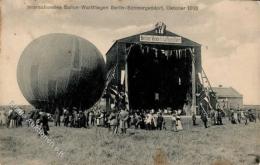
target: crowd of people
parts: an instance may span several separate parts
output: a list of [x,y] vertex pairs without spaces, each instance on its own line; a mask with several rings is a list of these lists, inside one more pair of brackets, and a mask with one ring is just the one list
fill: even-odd
[[102,127],[106,127],[114,133],[122,132],[120,133],[126,133],[126,129],[129,128],[141,129],[152,130],[158,129],[159,130],[165,129],[165,121],[161,111],[155,112],[153,109],[148,111],[137,111],[130,113],[124,108],[120,110],[116,109],[113,109],[109,112],[101,109],[97,110],[90,109],[88,110],[79,110],[74,106],[71,112],[67,109],[63,108],[63,116],[57,108],[53,117],[55,127],[56,126],[60,126],[60,123],[63,122],[65,127],[88,128],[92,126]]
[[[112,109],[112,111],[108,112],[104,110],[96,110],[98,111],[89,110],[81,111],[74,107],[71,114],[67,109],[63,108],[63,118],[64,126],[67,127],[88,128],[92,126],[103,127],[107,128],[114,134],[121,133],[125,133],[128,128],[140,129],[151,130],[166,130],[166,121],[161,110],[157,112],[153,109],[145,111],[141,111],[137,110],[131,113],[123,107],[121,110]],[[174,131],[178,131],[183,129],[181,121],[180,113],[181,115],[181,110],[177,111],[173,111],[171,117],[170,115],[172,130]],[[54,120],[55,126],[60,126],[61,117],[59,112],[55,112],[54,116]]]
[[[23,118],[17,113],[18,112],[14,110],[16,109],[12,107],[7,111],[0,111],[0,125],[5,125],[9,128],[23,127],[22,126]],[[23,112],[24,114],[24,111]]]
[[[231,109],[229,117],[229,121],[230,120],[232,124],[239,124],[243,122],[244,120],[244,124],[247,125],[249,120],[251,122],[256,122],[256,118],[257,118],[256,114],[254,114],[254,112],[250,109],[247,111],[241,111],[243,110],[236,111],[233,109]],[[258,118],[260,119],[260,114],[258,114]]]
[[[125,134],[128,128],[150,130],[166,130],[166,123],[165,116],[160,108],[157,112],[153,109],[149,110],[137,110],[130,112],[125,108],[114,108],[110,111],[107,111],[101,108],[93,109],[83,110],[73,107],[72,109],[64,108],[61,110],[60,108],[56,108],[53,115],[43,112],[42,113],[39,109],[35,109],[28,113],[26,120],[31,118],[33,122],[41,127],[45,135],[48,135],[49,127],[48,121],[53,121],[55,126],[60,127],[62,122],[65,127],[84,128],[89,128],[95,126],[108,128],[108,130],[114,134],[120,133]],[[8,128],[21,127],[24,119],[17,112],[14,107],[13,109],[11,106],[10,110],[4,113],[0,112],[0,125],[5,124]],[[219,109],[215,110],[211,110],[210,112],[202,111],[200,115],[205,128],[207,128],[211,125],[223,125],[222,119],[226,114],[223,110]],[[250,111],[235,111],[231,109],[229,114],[227,114],[228,118],[232,124],[243,123],[248,124],[248,121],[256,121],[256,116]],[[172,131],[178,131],[183,130],[181,115],[183,110],[173,110],[170,115],[166,115],[171,119],[166,122],[172,122],[168,125]],[[192,122],[195,127],[197,124],[197,117],[195,113],[192,113]],[[210,120],[210,124],[208,123],[208,119]]]

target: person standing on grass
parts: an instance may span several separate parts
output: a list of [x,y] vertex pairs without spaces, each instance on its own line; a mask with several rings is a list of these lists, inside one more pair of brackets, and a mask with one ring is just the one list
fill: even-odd
[[198,125],[196,123],[196,115],[193,111],[192,113],[192,117],[193,125],[194,126]]
[[86,124],[85,122],[86,127],[89,127],[89,112],[86,108],[84,111],[84,113],[86,120]]
[[9,117],[10,119],[10,123],[9,128],[15,128],[17,126],[17,122],[16,122],[18,117],[17,113],[12,109],[12,110]]
[[153,124],[153,120],[154,120],[153,116],[152,112],[153,113],[151,109],[150,114],[149,112],[146,116],[146,121],[145,119],[146,123],[146,127],[148,127],[145,129],[149,130],[152,130]]
[[109,116],[108,121],[109,119],[109,128],[108,126],[109,130],[112,130],[112,134],[117,134],[118,126],[118,114],[117,114],[115,109],[114,108]]
[[22,127],[22,123],[23,119],[21,115],[17,115],[17,127]]
[[161,112],[158,113],[157,122],[157,128],[158,130],[162,130],[162,126],[163,126],[164,119]]
[[55,126],[60,126],[60,111],[58,107],[56,107],[54,115],[54,118]]
[[129,115],[129,114],[125,109],[121,109],[120,113],[119,114],[119,125],[121,130],[122,131],[120,132],[125,134],[127,129],[127,122]]
[[249,121],[248,117],[249,118],[248,112],[244,112],[245,120],[245,125],[249,124],[248,123],[248,119]]
[[77,108],[75,107],[73,107],[73,112],[72,116],[73,120],[72,118],[73,126],[74,127],[76,127],[77,129],[78,125],[78,115]]
[[216,124],[215,111],[213,108],[210,112],[210,117],[211,125],[215,125]]
[[177,118],[176,111],[173,111],[172,114],[171,118],[172,126],[172,131],[176,132],[177,130]]
[[202,112],[201,115],[201,120],[203,121],[205,129],[206,128],[208,128],[207,123],[208,119],[207,118],[207,113],[206,112]]
[[40,118],[40,113],[39,109],[35,109],[32,113],[32,115],[31,115],[34,122],[34,125],[36,125],[36,121]]
[[44,135],[49,135],[48,132],[49,131],[48,118],[47,114],[44,112],[43,112],[40,117],[39,124],[40,124],[42,131],[43,129]]
[[223,125],[222,120],[222,114],[221,109],[217,109],[217,125]]
[[181,119],[180,115],[181,113],[182,112],[178,111],[178,115],[176,116],[177,128],[178,131],[183,130]]
[[6,125],[7,116],[4,110],[0,111],[0,126]]
[[64,122],[64,126],[67,127],[68,127],[69,121],[69,111],[65,108],[63,108]]
[[135,127],[136,129],[141,128],[142,128],[142,124],[143,120],[139,113],[135,113],[136,123],[135,122]]
[[95,120],[94,118],[94,114],[93,110],[90,110],[89,115],[89,123],[90,121],[89,125],[94,126]]
[[83,127],[86,128],[86,117],[84,113],[80,110],[79,113],[79,118],[78,127],[81,128]]

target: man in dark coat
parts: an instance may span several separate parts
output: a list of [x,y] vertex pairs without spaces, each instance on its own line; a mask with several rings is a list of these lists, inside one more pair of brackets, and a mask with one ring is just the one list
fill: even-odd
[[44,112],[40,115],[40,119],[39,124],[40,124],[42,129],[44,133],[44,135],[49,135],[48,132],[49,131],[48,118],[47,114]]
[[220,109],[217,109],[217,125],[223,125],[222,120],[222,113]]
[[77,127],[82,128],[82,127],[86,128],[86,117],[84,113],[80,110],[79,112],[78,119],[79,126]]
[[157,129],[162,130],[162,126],[163,126],[164,119],[161,113],[158,114],[157,123]]
[[63,110],[64,112],[63,111],[64,119],[64,126],[67,127],[68,127],[69,121],[69,111],[68,110],[64,108]]
[[86,127],[89,127],[89,112],[90,111],[86,110],[85,109],[84,114],[86,118]]
[[31,115],[35,125],[37,120],[38,119],[42,116],[40,116],[40,112],[39,109],[35,109],[32,113]]
[[198,125],[196,123],[196,115],[193,111],[192,116],[193,126],[194,126]]
[[208,128],[207,123],[208,119],[207,118],[207,113],[206,112],[202,112],[201,117],[202,122],[203,121],[205,129],[206,128]]

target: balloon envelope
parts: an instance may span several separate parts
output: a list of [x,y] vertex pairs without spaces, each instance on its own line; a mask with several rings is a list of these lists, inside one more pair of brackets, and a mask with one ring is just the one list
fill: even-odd
[[105,63],[102,55],[94,45],[88,41],[78,36],[67,34],[49,34],[40,37],[32,41],[24,50],[19,60],[17,68],[17,81],[22,93],[29,103],[38,108],[45,108],[47,111],[52,112],[54,107],[74,107],[89,108],[94,105],[97,100],[101,97],[105,84]]

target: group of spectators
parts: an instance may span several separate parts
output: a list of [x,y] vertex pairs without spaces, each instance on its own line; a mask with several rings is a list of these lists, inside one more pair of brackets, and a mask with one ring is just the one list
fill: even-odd
[[[20,114],[19,116],[16,110],[15,112],[15,108],[13,107],[9,107],[11,108],[7,111],[0,111],[0,125],[6,125],[6,127],[11,128],[22,127],[22,123],[23,119]],[[24,114],[24,111],[23,112]]]
[[[100,109],[96,110],[91,109],[82,111],[74,106],[70,112],[67,108],[63,108],[62,114],[57,107],[53,116],[54,124],[56,126],[60,126],[62,121],[65,127],[88,128],[93,126],[102,127],[106,127],[115,134],[120,132],[122,133],[126,133],[126,129],[131,128],[137,129],[154,130],[161,130],[166,129],[166,122],[162,114],[162,111],[155,112],[154,109],[143,111],[135,110],[137,111],[130,112],[124,108],[122,108],[119,110],[115,108],[108,112],[104,110]],[[173,111],[171,117],[171,122],[172,130],[174,131],[183,130],[181,122],[180,111]]]
[[[166,122],[162,114],[162,111],[155,112],[153,109],[145,111],[141,111],[137,110],[132,112],[127,111],[125,108],[121,108],[120,110],[115,108],[108,112],[104,110],[100,109],[95,110],[91,109],[82,111],[73,106],[72,111],[70,111],[64,107],[62,112],[57,108],[54,113],[53,117],[54,125],[59,127],[63,122],[65,127],[88,128],[93,126],[102,127],[106,127],[114,133],[119,133],[121,130],[121,133],[126,133],[126,129],[129,128],[141,129],[150,130],[161,130],[166,129]],[[180,111],[173,111],[171,117],[170,115],[171,120],[172,130],[174,131],[183,130],[181,122]]]
[[117,133],[120,127],[122,133],[125,133],[127,128],[131,128],[151,130],[158,129],[160,130],[165,129],[165,121],[160,111],[156,113],[152,110],[141,112],[137,111],[130,114],[127,110],[123,108],[120,110],[113,109],[109,112],[101,109],[95,110],[90,109],[82,111],[74,106],[70,112],[67,108],[63,108],[62,114],[57,107],[53,116],[54,124],[56,126],[60,126],[62,121],[65,127],[86,128],[93,126],[103,127],[107,127],[115,133]]
[[[65,127],[84,128],[89,128],[94,126],[107,128],[114,134],[121,133],[125,133],[128,128],[151,130],[161,130],[166,129],[166,123],[165,116],[161,115],[164,113],[159,109],[156,113],[154,109],[144,111],[146,110],[137,110],[130,112],[124,108],[114,108],[110,111],[102,110],[102,108],[83,110],[74,107],[71,109],[64,108],[62,109],[56,108],[53,115],[43,112],[38,109],[34,109],[27,115],[27,119],[32,119],[36,125],[40,125],[43,130],[44,134],[48,135],[49,128],[48,121],[53,121],[55,126],[61,126],[61,123],[63,123]],[[0,125],[5,124],[8,128],[12,128],[22,126],[23,119],[21,115],[16,113],[15,108],[10,107],[10,110],[3,113],[1,113],[5,111],[1,111],[0,116]],[[215,110],[211,110],[208,114],[205,110],[201,112],[201,120],[203,121],[205,128],[208,128],[208,119],[210,119],[212,125],[223,125],[222,118],[226,115],[223,111],[219,109]],[[237,111],[231,110],[228,118],[232,124],[240,123],[244,120],[246,125],[248,121],[256,121],[256,116],[250,111]],[[183,130],[181,119],[182,110],[173,110],[170,115],[170,120],[171,124],[169,124],[172,131],[176,131]],[[193,112],[192,117],[193,125],[197,125],[196,122],[196,116]]]
[[[222,117],[223,119],[226,115],[227,113],[228,119],[231,123],[232,124],[239,124],[244,122],[245,125],[247,125],[249,120],[251,122],[256,122],[256,117],[257,119],[256,113],[252,112],[254,111],[250,109],[246,111],[244,110],[236,110],[232,109],[226,113],[222,110],[220,109],[216,109],[218,110],[211,110],[208,114],[206,111],[202,111],[201,116],[201,120],[203,121],[205,128],[208,128],[208,118],[210,119],[211,123],[211,125],[223,125]],[[197,125],[195,123],[196,118],[195,115],[192,115],[193,123],[193,125]],[[259,121],[260,119],[260,112],[258,115]]]
[[[230,120],[232,124],[239,124],[243,122],[244,120],[244,124],[247,125],[249,120],[251,122],[256,122],[256,114],[250,109],[246,111],[238,110],[231,109],[229,117],[229,121]],[[258,116],[259,118],[260,120],[260,116]]]

